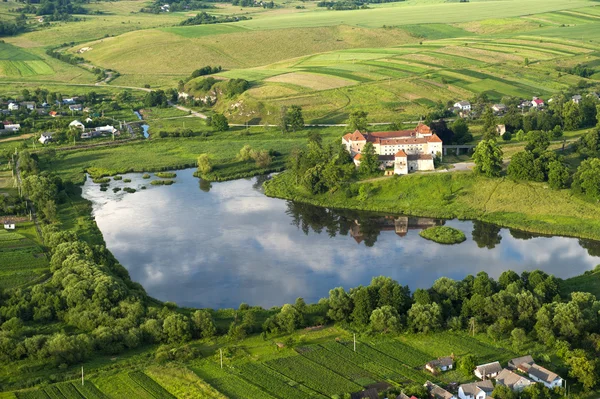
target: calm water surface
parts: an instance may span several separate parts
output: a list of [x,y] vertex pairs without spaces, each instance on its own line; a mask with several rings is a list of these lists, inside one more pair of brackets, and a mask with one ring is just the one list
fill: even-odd
[[[521,271],[539,269],[563,278],[578,275],[600,263],[600,243],[562,237],[538,237],[477,222],[377,216],[350,212],[339,212],[265,197],[260,188],[265,177],[209,184],[192,176],[193,170],[177,171],[176,185],[168,186],[152,186],[138,174],[122,175],[132,183],[112,182],[107,192],[101,192],[100,187],[88,180],[84,187],[84,196],[93,202],[94,215],[110,250],[129,271],[133,280],[141,283],[151,296],[185,306],[208,307],[237,307],[241,302],[268,307],[290,302],[301,295],[309,303],[328,295],[328,290],[339,285],[347,288],[368,284],[373,276],[386,275],[414,289],[429,287],[441,275],[459,279],[483,270],[496,278],[506,269]],[[419,229],[441,223],[463,230],[469,240],[458,245],[446,246],[427,241],[418,235]],[[113,193],[112,188],[128,186],[139,189],[144,185],[148,188],[132,194]]]

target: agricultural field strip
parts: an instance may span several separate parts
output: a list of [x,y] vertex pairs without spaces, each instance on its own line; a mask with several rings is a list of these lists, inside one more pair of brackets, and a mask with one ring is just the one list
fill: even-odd
[[203,361],[195,367],[190,367],[191,370],[217,390],[231,399],[245,399],[249,397],[258,397],[266,399],[279,399],[270,394],[260,387],[235,374],[235,373],[219,369],[216,365],[209,361]]
[[361,390],[362,386],[351,381],[343,377],[339,374],[308,359],[302,356],[293,356],[272,360],[265,363],[269,367],[285,375],[291,379],[301,383],[316,391],[328,396],[344,392],[351,392]]
[[[352,363],[344,362],[344,359],[337,355],[328,351],[324,348],[320,346],[310,346],[309,350],[301,351],[301,355],[316,363],[317,363],[337,373],[350,380],[358,383],[358,380],[362,380],[366,379],[371,381],[371,383],[376,382],[376,377],[371,373]],[[362,386],[367,384],[361,383]]]
[[[240,373],[248,382],[261,387],[273,395],[283,399],[300,399],[318,396],[323,398],[322,395],[303,385],[294,381],[261,363],[252,363],[248,362],[237,366]],[[304,390],[299,389],[301,385]],[[297,384],[295,387],[291,383]]]
[[129,373],[129,378],[136,383],[143,389],[149,393],[156,399],[174,399],[176,398],[172,395],[156,382],[141,371],[137,371]]

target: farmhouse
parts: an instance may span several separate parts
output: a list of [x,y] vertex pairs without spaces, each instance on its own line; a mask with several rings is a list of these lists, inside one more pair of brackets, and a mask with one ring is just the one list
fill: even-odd
[[29,101],[27,102],[22,102],[21,105],[24,108],[28,110],[35,110],[36,108],[36,103],[34,102]]
[[9,122],[3,122],[3,129],[6,131],[11,132],[15,132],[19,131],[21,127],[20,124],[16,124]]
[[520,392],[526,387],[534,384],[532,381],[525,377],[515,373],[507,369],[503,369],[496,378],[496,382],[497,384],[506,386],[513,391]]
[[457,399],[456,396],[435,384],[429,381],[427,381],[424,385],[424,387],[428,390],[431,399]]
[[71,104],[73,105],[69,105],[69,110],[78,112],[82,111],[83,107],[81,104]]
[[573,96],[572,97],[571,99],[573,103],[578,104],[581,102],[582,98],[582,96],[578,94],[577,94]]
[[42,133],[39,139],[37,140],[42,144],[46,144],[52,141],[53,140],[52,135],[51,133]]
[[498,135],[502,135],[506,133],[506,125],[502,124],[498,124],[500,125],[496,125],[496,131]]
[[531,103],[531,107],[541,109],[539,108],[543,108],[545,104],[543,100],[539,98],[535,97],[534,97]]
[[85,127],[83,123],[78,120],[73,120],[69,125],[70,128],[85,129]]
[[525,365],[530,366],[534,364],[534,360],[531,355],[526,355],[521,357],[515,358],[513,359],[508,362],[508,369],[513,370],[514,370],[518,369],[521,365]]
[[443,151],[441,139],[426,125],[420,123],[415,129],[399,131],[385,132],[362,133],[358,130],[353,133],[346,134],[342,138],[342,143],[346,149],[352,156],[356,165],[360,165],[363,147],[367,142],[372,143],[375,153],[379,156],[380,168],[384,169],[388,167],[394,167],[394,174],[403,175],[413,171],[434,170],[434,157],[441,156]]
[[456,103],[455,102],[454,107],[462,111],[471,111],[471,106],[470,102],[466,101],[460,101]]
[[11,103],[8,104],[8,110],[11,111],[17,111],[19,109],[19,105],[20,104],[11,102]]
[[507,109],[506,105],[502,104],[495,104],[492,106],[492,110],[497,114],[501,114],[505,113]]
[[[551,389],[555,387],[561,387],[563,384],[563,379],[555,373],[548,370],[543,367],[536,364],[533,364],[527,368],[527,372],[530,378],[534,381],[543,383],[546,387]],[[525,366],[523,364],[521,367]]]
[[444,357],[428,362],[425,366],[426,369],[432,373],[434,373],[438,370],[444,371],[451,370],[453,367],[453,361],[452,357]]
[[58,114],[58,112],[56,111],[50,111],[49,114],[51,117],[56,117]]
[[458,393],[458,397],[461,399],[485,399],[491,394],[494,389],[493,383],[489,380],[480,381],[468,384],[463,384],[459,386]]
[[502,369],[500,363],[496,361],[497,362],[493,362],[477,366],[475,370],[474,369],[474,374],[480,379],[487,379],[496,377]]
[[11,222],[4,222],[4,229],[7,230],[15,230],[16,228],[16,227],[15,223]]

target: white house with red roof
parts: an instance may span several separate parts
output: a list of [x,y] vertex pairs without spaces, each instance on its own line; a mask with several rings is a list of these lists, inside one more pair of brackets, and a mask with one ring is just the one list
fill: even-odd
[[531,106],[535,108],[542,108],[545,106],[545,102],[541,99],[537,97],[534,97],[531,103]]
[[372,143],[376,154],[378,154],[382,169],[393,167],[394,173],[400,175],[418,171],[434,170],[434,157],[441,157],[442,151],[442,140],[426,125],[419,123],[415,129],[398,131],[363,133],[357,130],[342,137],[342,143],[353,158],[355,164],[359,166],[364,146],[367,142]]

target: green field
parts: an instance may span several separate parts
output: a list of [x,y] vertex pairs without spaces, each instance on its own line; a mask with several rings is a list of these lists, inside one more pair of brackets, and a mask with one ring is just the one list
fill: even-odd
[[[84,385],[78,380],[49,385],[43,388],[13,392],[17,398],[122,398],[126,397],[167,399],[175,397],[181,398],[236,399],[258,398],[275,399],[324,399],[341,393],[358,391],[375,382],[386,382],[394,386],[416,383],[421,385],[427,380],[442,382],[456,381],[465,382],[471,380],[455,372],[434,376],[422,369],[425,363],[438,357],[453,354],[458,357],[470,354],[475,355],[480,362],[498,360],[505,362],[515,356],[514,352],[498,344],[491,343],[482,334],[472,337],[464,333],[445,332],[423,336],[409,334],[394,338],[359,338],[354,352],[349,333],[334,327],[329,327],[320,331],[308,332],[300,330],[292,336],[305,342],[294,349],[278,349],[272,341],[264,341],[256,337],[247,338],[235,346],[234,355],[227,355],[222,370],[213,354],[217,348],[199,343],[207,356],[203,359],[161,365],[156,363],[141,369],[126,361],[114,363],[108,367],[93,364],[85,366],[89,371]],[[228,345],[220,342],[217,347]]]
[[[37,242],[37,234],[32,222],[25,222],[23,223],[17,223],[17,230],[14,232],[0,229],[0,288],[8,288],[22,286],[32,282],[41,276],[48,272],[48,261],[44,251]],[[0,215],[0,221],[4,220]]]

